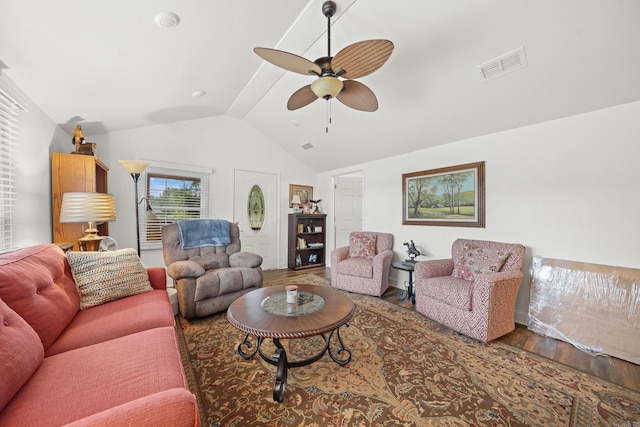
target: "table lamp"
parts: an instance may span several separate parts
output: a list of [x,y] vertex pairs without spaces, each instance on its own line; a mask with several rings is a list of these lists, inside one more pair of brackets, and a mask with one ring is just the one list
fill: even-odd
[[77,241],[80,251],[98,251],[102,237],[97,234],[96,223],[116,220],[116,213],[114,199],[112,194],[92,192],[68,192],[63,194],[59,223],[75,223],[88,222],[88,228],[84,230],[84,236]]
[[293,205],[294,213],[299,213],[300,210],[299,207],[301,203],[301,200],[298,194],[294,194],[292,197],[291,204]]

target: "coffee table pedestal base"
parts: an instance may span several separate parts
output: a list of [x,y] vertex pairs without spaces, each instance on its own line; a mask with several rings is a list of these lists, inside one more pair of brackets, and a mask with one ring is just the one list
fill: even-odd
[[[246,361],[257,353],[266,362],[277,367],[273,395],[274,401],[281,402],[284,400],[284,394],[287,382],[289,368],[298,367],[308,365],[320,359],[328,352],[332,360],[343,367],[351,361],[351,351],[344,344],[338,327],[328,334],[320,334],[324,341],[324,345],[320,352],[309,358],[301,360],[289,361],[285,349],[278,338],[272,338],[272,342],[276,348],[273,355],[269,355],[263,352],[262,345],[267,337],[257,337],[257,344],[252,351],[244,351],[250,349],[254,346],[249,338],[251,334],[246,334],[245,338],[238,346],[238,352]],[[330,347],[330,343],[335,332],[339,345],[333,351]],[[342,353],[346,353],[347,357],[341,357]]]

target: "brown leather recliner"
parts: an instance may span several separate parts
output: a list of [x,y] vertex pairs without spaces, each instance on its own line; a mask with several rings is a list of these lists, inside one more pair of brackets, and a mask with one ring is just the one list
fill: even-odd
[[262,257],[256,253],[242,252],[238,225],[234,223],[229,223],[230,244],[223,246],[205,246],[188,249],[182,249],[178,224],[166,225],[162,230],[163,257],[168,269],[168,274],[173,280],[177,293],[180,313],[185,318],[202,317],[225,310],[240,296],[262,286],[263,276],[261,267]]

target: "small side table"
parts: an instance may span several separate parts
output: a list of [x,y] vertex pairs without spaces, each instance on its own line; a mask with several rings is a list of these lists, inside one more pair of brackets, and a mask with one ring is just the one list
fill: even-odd
[[392,262],[392,267],[399,270],[407,271],[409,274],[409,278],[407,292],[407,298],[410,298],[412,303],[415,305],[415,295],[413,287],[414,283],[413,279],[413,275],[415,264],[416,263],[397,261]]

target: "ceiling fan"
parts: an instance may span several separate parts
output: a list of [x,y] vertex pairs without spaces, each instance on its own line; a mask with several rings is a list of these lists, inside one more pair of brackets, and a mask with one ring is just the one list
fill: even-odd
[[339,51],[333,58],[331,54],[331,17],[336,13],[336,3],[332,1],[324,1],[322,11],[327,18],[327,38],[328,52],[326,57],[322,57],[312,61],[294,54],[274,49],[257,47],[253,51],[265,60],[286,70],[306,75],[310,74],[318,77],[314,82],[301,88],[292,94],[287,103],[287,108],[292,111],[305,106],[320,98],[329,100],[335,97],[345,105],[356,110],[371,112],[377,110],[378,104],[376,96],[366,85],[353,80],[370,74],[382,66],[389,58],[395,45],[389,40],[378,39],[362,41],[352,44]]

